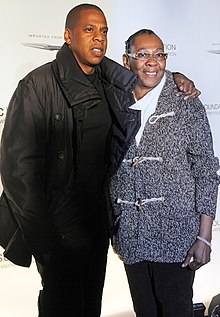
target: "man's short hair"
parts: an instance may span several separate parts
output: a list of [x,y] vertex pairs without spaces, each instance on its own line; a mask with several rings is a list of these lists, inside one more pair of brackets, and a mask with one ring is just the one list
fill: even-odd
[[74,28],[77,23],[79,19],[80,15],[81,12],[87,10],[91,10],[91,9],[99,11],[104,15],[103,11],[97,6],[92,4],[80,4],[71,9],[67,15],[66,19],[65,28],[74,29]]

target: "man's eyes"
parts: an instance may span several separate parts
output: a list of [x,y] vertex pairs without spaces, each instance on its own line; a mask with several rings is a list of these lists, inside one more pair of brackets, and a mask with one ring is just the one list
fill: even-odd
[[[84,29],[86,30],[85,31],[90,33],[96,30],[92,27],[88,27]],[[103,29],[105,30],[101,30],[101,32],[103,35],[107,35],[108,31],[109,30]]]
[[86,31],[91,32],[93,31],[93,28],[89,27],[85,29]]

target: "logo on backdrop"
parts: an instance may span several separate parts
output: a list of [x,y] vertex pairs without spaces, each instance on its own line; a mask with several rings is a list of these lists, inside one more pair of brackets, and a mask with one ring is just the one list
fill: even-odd
[[220,54],[220,43],[218,42],[214,43],[211,43],[211,47],[213,48],[207,50],[209,53],[214,54]]
[[37,40],[41,39],[40,40],[52,41],[63,40],[63,37],[59,35],[43,34],[36,34],[32,33],[34,34],[27,34],[27,38],[30,39]]
[[219,231],[220,233],[220,220],[216,219],[213,221],[213,232]]
[[0,253],[0,267],[1,269],[5,269],[10,268],[14,266],[14,264],[4,257],[3,253]]
[[29,47],[40,49],[48,50],[50,51],[59,50],[61,46],[47,44],[45,43],[20,43],[23,45]]
[[0,106],[0,125],[4,124],[5,120],[6,110],[6,108]]
[[220,54],[220,49],[218,50],[208,50],[209,53],[218,54]]
[[0,106],[0,119],[5,116],[6,110],[6,109]]
[[[33,48],[46,50],[51,51],[59,50],[61,46],[61,45],[50,44],[47,42],[53,42],[63,40],[63,37],[59,35],[40,34],[27,34],[27,37],[28,41],[26,42],[22,42],[21,44],[25,46]],[[30,40],[32,41],[29,42],[29,39]]]
[[204,106],[208,115],[210,116],[211,115],[215,115],[219,116],[220,114],[220,103],[212,103],[208,104],[204,104]]
[[172,43],[165,43],[164,45],[164,49],[166,53],[168,53],[169,56],[175,56],[177,55],[177,51],[176,44]]

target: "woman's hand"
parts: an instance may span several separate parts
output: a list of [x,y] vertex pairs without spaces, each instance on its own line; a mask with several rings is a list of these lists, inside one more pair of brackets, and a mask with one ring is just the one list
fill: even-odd
[[188,266],[191,270],[196,270],[200,268],[202,266],[206,264],[210,261],[211,247],[202,241],[198,240],[195,241],[195,242],[189,250],[186,257],[184,262],[182,266],[184,267]]

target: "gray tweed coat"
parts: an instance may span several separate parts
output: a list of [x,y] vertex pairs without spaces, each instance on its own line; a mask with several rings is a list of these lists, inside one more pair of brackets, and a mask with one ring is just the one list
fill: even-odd
[[157,262],[173,263],[183,261],[189,248],[195,240],[198,233],[200,222],[200,214],[204,213],[214,218],[215,216],[219,177],[217,173],[219,166],[218,159],[214,157],[211,132],[205,110],[199,99],[185,100],[175,95],[175,86],[172,75],[169,71],[166,71],[166,81],[158,101],[155,113],[147,121],[140,143],[137,147],[134,141],[117,173],[110,181],[110,194],[115,217],[116,234],[114,238],[114,248],[125,263],[131,264],[145,260]]

